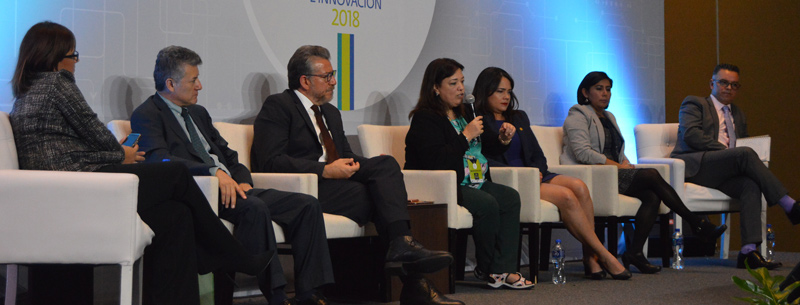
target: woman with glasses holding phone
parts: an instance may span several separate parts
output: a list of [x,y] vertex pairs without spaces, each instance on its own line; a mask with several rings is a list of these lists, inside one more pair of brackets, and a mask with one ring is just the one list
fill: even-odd
[[158,304],[199,304],[198,273],[206,273],[217,270],[242,272],[254,275],[265,269],[275,253],[271,252],[255,256],[249,254],[233,237],[215,215],[202,192],[185,166],[176,162],[149,164],[137,164],[144,160],[144,152],[138,152],[138,145],[122,146],[91,109],[75,83],[75,66],[79,61],[75,37],[70,30],[59,24],[45,21],[31,26],[20,44],[18,61],[12,81],[12,90],[15,100],[10,116],[21,169],[67,171],[130,173],[139,176],[139,186],[137,212],[144,222],[156,233],[151,245],[146,248],[144,259],[144,296],[147,302]]

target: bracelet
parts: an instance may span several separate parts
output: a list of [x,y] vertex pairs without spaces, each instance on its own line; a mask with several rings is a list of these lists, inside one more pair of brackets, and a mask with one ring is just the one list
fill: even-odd
[[503,141],[503,140],[498,138],[498,139],[501,143],[501,144],[505,145],[509,145],[511,141],[511,139],[507,140],[508,141]]

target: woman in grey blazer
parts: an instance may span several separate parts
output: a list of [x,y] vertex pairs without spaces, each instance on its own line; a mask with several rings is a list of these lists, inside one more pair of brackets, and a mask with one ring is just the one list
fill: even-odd
[[706,242],[713,242],[727,229],[727,225],[717,226],[689,211],[673,188],[665,181],[655,169],[637,169],[624,154],[624,140],[613,114],[607,111],[611,95],[612,81],[606,73],[597,71],[586,74],[577,91],[578,104],[571,107],[563,127],[564,133],[564,147],[560,160],[562,164],[599,164],[614,165],[618,167],[618,193],[638,198],[642,203],[636,215],[633,243],[622,256],[623,264],[628,267],[632,264],[643,273],[655,273],[661,270],[660,266],[650,264],[643,254],[643,246],[655,222],[661,201],[671,209],[689,222],[693,232]]

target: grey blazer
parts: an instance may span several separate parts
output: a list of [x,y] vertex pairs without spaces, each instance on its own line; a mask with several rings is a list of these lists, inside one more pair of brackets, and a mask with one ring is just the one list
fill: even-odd
[[75,79],[72,73],[66,70],[55,72],[44,72],[35,74],[30,90],[17,98],[10,114],[18,155],[20,169],[68,171],[94,171],[109,164],[120,164],[124,159],[124,151],[113,135],[99,119],[97,115],[88,104],[75,83]]
[[[591,105],[582,105],[576,104],[570,108],[566,119],[563,126],[564,136],[563,141],[564,145],[560,159],[560,164],[605,164],[607,157],[602,153],[605,143],[605,132],[601,122]],[[621,134],[615,118],[611,112],[605,111],[604,114],[609,119],[616,129]],[[628,160],[624,153],[625,148],[624,139],[619,154],[620,163]]]
[[[716,110],[710,97],[687,96],[682,103],[679,112],[679,126],[676,146],[671,153],[671,157],[684,160],[686,164],[685,171],[685,177],[691,177],[698,173],[703,155],[707,151],[725,150],[726,146],[718,141],[720,124]],[[739,108],[734,104],[730,104],[737,138],[748,137],[746,118]]]

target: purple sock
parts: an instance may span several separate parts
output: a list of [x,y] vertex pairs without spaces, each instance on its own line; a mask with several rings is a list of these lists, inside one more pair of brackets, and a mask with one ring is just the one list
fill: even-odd
[[742,246],[740,253],[746,255],[756,250],[756,244],[746,244]]
[[788,195],[786,195],[780,199],[778,203],[785,211],[787,213],[791,212],[792,209],[796,201]]

